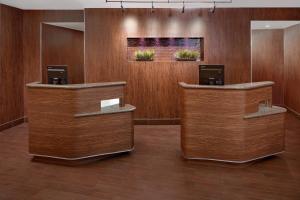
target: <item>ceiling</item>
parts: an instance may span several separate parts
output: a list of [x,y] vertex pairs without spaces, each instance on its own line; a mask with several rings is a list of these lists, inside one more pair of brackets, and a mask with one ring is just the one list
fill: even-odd
[[[0,0],[0,3],[4,4],[23,9],[56,9],[79,10],[86,8],[119,8],[121,3],[106,3],[105,0]],[[300,0],[232,0],[232,3],[228,4],[229,3],[217,4],[217,7],[300,7]],[[124,7],[143,8],[150,8],[152,4],[129,3],[124,3]],[[186,8],[193,7],[193,8],[206,7],[212,7],[212,4],[190,4],[186,5]],[[155,7],[180,7],[180,4],[168,5],[170,4],[154,4]]]
[[265,29],[284,29],[297,24],[300,24],[300,21],[251,21],[251,28],[252,30]]
[[79,31],[83,31],[84,33],[84,22],[60,22],[50,23],[46,22],[48,23],[44,23],[47,24],[60,27],[71,29]]

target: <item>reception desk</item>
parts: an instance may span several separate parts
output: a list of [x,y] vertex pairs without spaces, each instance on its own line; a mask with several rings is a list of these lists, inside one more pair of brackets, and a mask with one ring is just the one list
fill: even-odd
[[[133,112],[135,107],[124,103],[124,87],[127,82],[110,82],[108,83],[74,84],[72,85],[52,85],[35,83],[27,84],[28,98],[29,145],[29,151],[34,157],[39,159],[44,158],[53,159],[68,162],[85,160],[91,158],[98,158],[106,155],[132,151],[134,146]],[[101,107],[99,102],[110,99],[120,99],[119,104],[106,107]]]
[[181,146],[184,157],[188,159],[198,159],[242,163],[280,153],[284,151],[285,136],[284,127],[284,121],[286,109],[272,105],[272,86],[274,82],[262,82],[216,86],[195,85],[183,83],[179,83],[181,96]]

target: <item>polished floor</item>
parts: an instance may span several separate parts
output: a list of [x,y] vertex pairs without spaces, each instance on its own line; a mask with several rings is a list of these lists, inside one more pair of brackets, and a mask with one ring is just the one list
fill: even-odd
[[181,158],[179,142],[180,126],[135,126],[135,152],[110,159],[106,159],[95,163],[77,167],[70,167],[31,162],[30,158],[27,153],[27,141],[28,137],[27,124],[23,124],[13,128],[0,132],[0,200],[92,200],[213,200],[242,200],[246,199],[257,200],[300,200],[300,120],[288,113],[286,127],[286,152],[282,155],[243,165],[224,164],[220,163],[196,161],[187,161]]

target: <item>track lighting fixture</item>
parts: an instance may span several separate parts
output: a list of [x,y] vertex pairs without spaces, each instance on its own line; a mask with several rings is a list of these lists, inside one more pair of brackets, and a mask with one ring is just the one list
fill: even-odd
[[114,3],[123,1],[121,2],[125,3],[142,4],[148,4],[154,2],[152,3],[169,4],[180,4],[183,2],[181,1],[185,1],[185,4],[205,4],[210,4],[214,2],[216,3],[220,3],[224,4],[228,3],[232,3],[233,0],[110,0],[106,0],[106,3]]
[[214,4],[212,8],[209,10],[211,13],[215,13],[216,7],[216,1],[214,1],[213,4]]
[[154,13],[154,2],[152,1],[151,13]]
[[123,5],[123,1],[120,1],[121,5],[121,9],[123,13],[125,10]]
[[154,11],[154,3],[163,4],[183,4],[182,11],[183,14],[185,11],[185,4],[207,4],[209,5],[213,3],[213,7],[209,9],[209,12],[214,13],[216,9],[216,4],[228,4],[232,3],[233,0],[106,0],[106,3],[113,3],[120,2],[122,11],[124,11],[123,3],[142,4],[147,4],[151,3],[152,5],[151,9],[151,13],[155,12]]

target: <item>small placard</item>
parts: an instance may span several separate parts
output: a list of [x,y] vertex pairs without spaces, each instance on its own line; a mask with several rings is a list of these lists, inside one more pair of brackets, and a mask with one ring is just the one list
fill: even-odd
[[101,108],[109,107],[110,106],[119,105],[120,101],[120,99],[118,98],[113,99],[101,100],[100,105],[101,103]]

